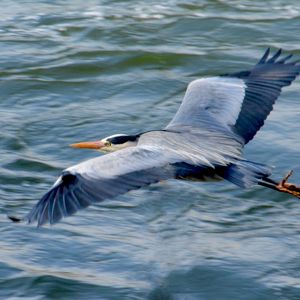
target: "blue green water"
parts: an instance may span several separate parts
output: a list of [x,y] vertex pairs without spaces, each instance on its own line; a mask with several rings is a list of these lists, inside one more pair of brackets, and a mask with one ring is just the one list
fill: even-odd
[[[68,144],[84,140],[98,139],[116,133],[136,133],[144,130],[161,128],[169,121],[177,109],[188,82],[200,76],[208,76],[246,69],[256,62],[267,47],[282,48],[300,58],[300,3],[292,0],[248,1],[189,1],[185,0],[155,1],[76,1],[2,0],[0,14],[0,163],[0,299],[181,299],[221,300],[234,299],[300,299],[300,203],[297,199],[259,187],[243,191],[228,183],[197,183],[169,181],[123,195],[112,201],[88,208],[56,225],[41,228],[8,222],[7,214],[24,215],[53,183],[62,169],[85,159],[95,157],[98,153],[71,149]],[[274,178],[280,179],[291,167],[296,171],[292,181],[300,183],[300,132],[300,79],[285,90],[265,126],[244,152],[248,158],[275,166]]]

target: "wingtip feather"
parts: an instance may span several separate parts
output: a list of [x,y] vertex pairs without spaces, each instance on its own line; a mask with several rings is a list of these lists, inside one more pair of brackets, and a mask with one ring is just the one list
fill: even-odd
[[278,63],[282,64],[286,62],[293,57],[293,54],[290,54],[285,57],[277,61],[277,63]]
[[269,63],[274,63],[279,56],[281,55],[282,51],[282,50],[280,47],[277,52],[266,62]]
[[270,51],[270,47],[268,48],[267,49],[262,57],[258,63],[258,64],[262,64],[265,63],[269,55]]

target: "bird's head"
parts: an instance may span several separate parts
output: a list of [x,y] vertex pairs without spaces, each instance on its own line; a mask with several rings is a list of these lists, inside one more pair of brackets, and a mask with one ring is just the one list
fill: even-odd
[[102,152],[109,153],[107,152],[112,152],[125,148],[129,147],[136,146],[139,138],[139,135],[138,135],[114,134],[116,135],[109,136],[100,140],[95,141],[83,142],[72,144],[70,146],[75,148],[79,148],[92,149]]

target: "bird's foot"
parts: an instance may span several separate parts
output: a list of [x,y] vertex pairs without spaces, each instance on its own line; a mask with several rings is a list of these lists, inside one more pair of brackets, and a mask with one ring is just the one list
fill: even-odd
[[290,194],[296,197],[300,198],[300,186],[296,186],[295,184],[289,183],[287,181],[291,176],[293,173],[293,171],[291,171],[276,185],[276,189],[281,192]]

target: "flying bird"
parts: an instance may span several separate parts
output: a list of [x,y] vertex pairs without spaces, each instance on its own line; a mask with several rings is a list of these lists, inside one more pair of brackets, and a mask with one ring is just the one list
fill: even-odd
[[[257,184],[281,192],[300,197],[300,187],[286,182],[291,173],[279,183],[270,178],[271,168],[264,164],[247,160],[242,155],[243,148],[255,135],[263,125],[283,87],[290,85],[300,73],[300,64],[296,61],[291,61],[292,54],[282,57],[281,48],[272,57],[268,48],[263,56],[251,70],[194,80],[188,86],[182,102],[174,117],[164,129],[148,131],[133,135],[119,134],[113,135],[98,141],[77,143],[70,145],[77,148],[89,148],[107,153],[65,169],[52,187],[23,219],[29,223],[37,222],[38,227],[47,223],[53,224],[90,205],[163,180],[172,179],[200,181],[211,179],[226,180],[242,188],[249,188]],[[20,221],[15,217],[9,217],[14,221]]]

